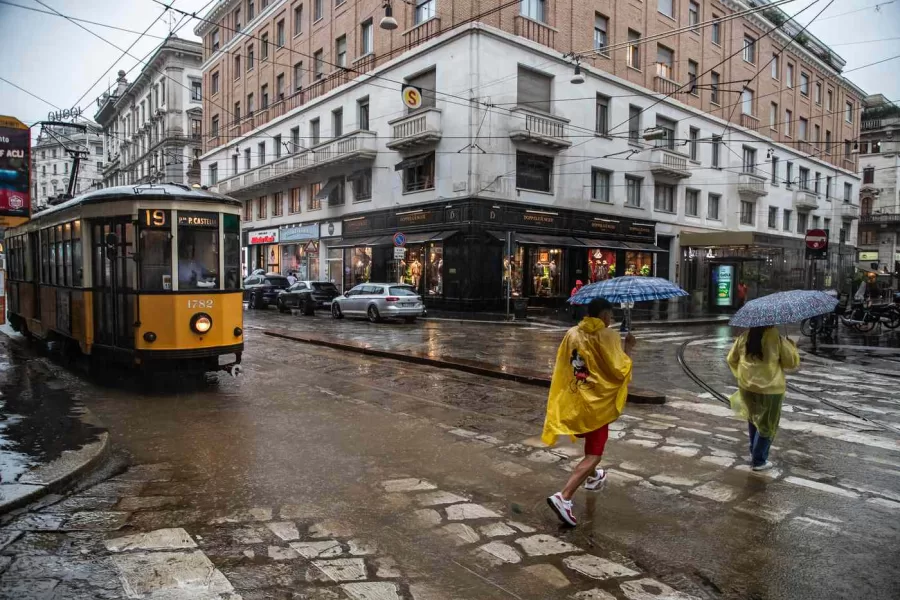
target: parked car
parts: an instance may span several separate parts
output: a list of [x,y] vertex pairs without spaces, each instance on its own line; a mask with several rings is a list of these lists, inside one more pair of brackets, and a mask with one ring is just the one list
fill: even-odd
[[286,277],[273,273],[266,274],[255,274],[245,279],[243,284],[244,290],[243,294],[244,300],[248,302],[249,308],[254,309],[263,309],[267,308],[269,304],[275,303],[280,292],[290,287]]
[[276,302],[278,309],[285,314],[293,308],[299,309],[303,315],[313,315],[315,310],[319,308],[330,308],[332,300],[341,294],[333,283],[324,281],[299,281],[279,293]]
[[416,318],[425,315],[425,307],[415,289],[408,285],[384,283],[365,283],[356,286],[333,300],[331,307],[332,318],[338,319],[348,316],[366,316],[372,323],[389,318],[401,318],[410,323],[414,322]]

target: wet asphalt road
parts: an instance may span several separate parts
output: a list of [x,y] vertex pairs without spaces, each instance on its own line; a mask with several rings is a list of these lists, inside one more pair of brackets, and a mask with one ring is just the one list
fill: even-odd
[[[246,314],[245,377],[235,380],[223,374],[208,384],[175,379],[138,383],[121,376],[95,383],[41,358],[49,372],[108,426],[113,443],[127,453],[134,467],[124,474],[5,524],[0,532],[0,597],[330,598],[387,599],[628,598],[677,597],[671,589],[699,598],[897,598],[900,592],[900,448],[897,436],[878,423],[900,428],[900,396],[894,379],[870,374],[850,362],[836,363],[809,356],[793,382],[807,389],[790,394],[773,455],[780,468],[764,476],[747,472],[744,426],[694,386],[675,363],[675,351],[687,340],[686,360],[717,389],[728,394],[731,383],[722,359],[731,340],[727,327],[639,329],[638,381],[670,395],[666,407],[630,406],[615,427],[604,462],[612,471],[605,491],[576,496],[577,530],[560,530],[543,499],[561,486],[579,448],[565,444],[550,453],[538,444],[546,391],[537,387],[332,350],[264,336],[264,329],[305,330],[391,347],[542,369],[550,367],[563,328],[460,323],[379,324],[281,315],[273,311]],[[110,544],[110,539],[174,528],[176,541],[140,538]],[[864,421],[821,404],[822,397],[873,419]]]

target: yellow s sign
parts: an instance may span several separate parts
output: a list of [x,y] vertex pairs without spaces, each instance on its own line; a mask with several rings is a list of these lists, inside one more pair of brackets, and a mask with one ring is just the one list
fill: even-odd
[[422,96],[422,90],[417,87],[409,85],[403,86],[403,87],[401,92],[404,104],[411,109],[416,109],[422,106],[423,99]]

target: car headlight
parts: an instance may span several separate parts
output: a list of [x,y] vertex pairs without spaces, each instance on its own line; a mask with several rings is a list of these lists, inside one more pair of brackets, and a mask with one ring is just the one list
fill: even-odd
[[213,323],[211,317],[205,313],[197,313],[191,318],[190,325],[191,329],[196,333],[200,334],[204,334],[210,331]]

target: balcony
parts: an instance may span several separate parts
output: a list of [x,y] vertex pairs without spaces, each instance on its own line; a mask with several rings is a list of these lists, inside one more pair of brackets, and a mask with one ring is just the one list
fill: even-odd
[[511,110],[512,123],[510,129],[510,138],[515,142],[530,142],[547,146],[558,151],[567,148],[573,144],[567,137],[566,131],[569,120],[544,113],[540,113],[526,108],[517,107]]
[[686,178],[691,176],[691,172],[688,168],[688,157],[672,150],[658,148],[651,151],[650,162],[650,170],[656,175],[679,179]]
[[805,189],[798,189],[794,191],[793,204],[796,210],[801,211],[815,210],[819,208],[817,195],[812,191]]
[[546,46],[554,47],[556,29],[553,28],[546,24],[521,15],[514,16],[514,24],[515,34],[530,40]]
[[842,219],[851,220],[855,220],[860,218],[860,206],[849,203],[843,203],[840,208],[840,214]]
[[253,197],[278,184],[300,179],[310,179],[324,169],[336,169],[353,170],[365,163],[371,163],[377,155],[376,137],[374,132],[356,131],[315,146],[310,150],[294,154],[220,182],[218,186],[219,192],[239,198]]
[[672,80],[658,75],[654,77],[654,91],[661,94],[667,95],[671,95],[675,94],[679,86],[679,84]]
[[396,150],[407,149],[437,143],[442,137],[441,109],[429,108],[388,122],[392,130],[391,140],[386,145],[389,149]]
[[766,177],[755,174],[749,173],[739,173],[738,188],[738,194],[756,197],[766,196],[768,193]]
[[883,128],[884,124],[882,119],[870,119],[866,120],[863,120],[861,124],[861,130],[865,131],[868,130],[873,130]]
[[756,131],[759,129],[759,119],[750,115],[742,113],[740,117],[740,125],[745,128]]
[[900,225],[900,213],[868,213],[860,216],[860,225]]
[[842,162],[844,169],[852,172],[856,172],[856,164],[854,160],[845,158]]
[[402,33],[406,43],[405,48],[409,49],[426,42],[441,33],[441,22],[439,17],[434,17],[423,22]]

